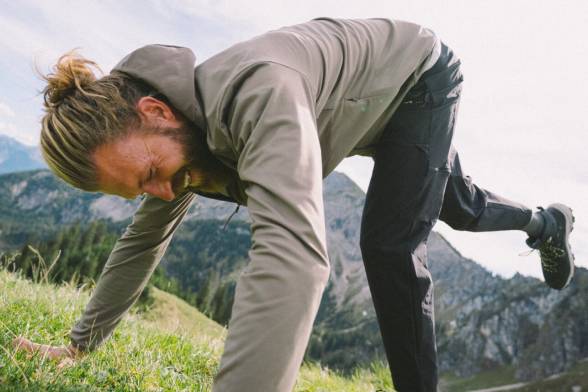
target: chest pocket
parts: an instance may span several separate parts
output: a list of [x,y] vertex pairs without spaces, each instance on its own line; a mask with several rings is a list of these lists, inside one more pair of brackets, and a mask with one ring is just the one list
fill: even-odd
[[374,134],[387,120],[391,108],[398,91],[395,87],[390,89],[382,90],[373,95],[359,98],[344,98],[334,110],[332,122],[332,126],[336,127],[338,135],[340,133],[352,140],[354,144],[352,149],[356,150],[368,147],[372,143]]

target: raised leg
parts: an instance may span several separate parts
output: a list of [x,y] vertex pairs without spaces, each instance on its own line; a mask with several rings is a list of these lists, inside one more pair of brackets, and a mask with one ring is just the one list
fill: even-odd
[[532,210],[521,204],[510,200],[475,185],[470,177],[463,174],[457,151],[452,146],[449,159],[451,171],[445,192],[443,204],[440,215],[440,219],[456,230],[477,232],[488,231],[523,230],[530,220],[532,215]]

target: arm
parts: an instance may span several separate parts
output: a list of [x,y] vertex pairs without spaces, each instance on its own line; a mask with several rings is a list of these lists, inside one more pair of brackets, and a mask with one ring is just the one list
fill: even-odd
[[72,346],[83,351],[92,350],[108,338],[123,316],[139,297],[154,270],[165,252],[174,232],[180,224],[196,194],[186,193],[170,203],[147,195],[136,212],[132,222],[115,245],[104,267],[103,271],[81,318],[72,329],[70,335]]
[[241,85],[231,105],[232,109],[228,122],[233,145],[239,154],[238,171],[247,195],[247,205],[252,221],[252,246],[249,253],[250,263],[238,280],[229,328],[221,363],[213,388],[213,392],[254,391],[291,391],[299,370],[330,269],[327,255],[322,193],[322,169],[321,152],[315,120],[312,94],[303,76],[295,71],[277,64],[267,64],[254,71]]

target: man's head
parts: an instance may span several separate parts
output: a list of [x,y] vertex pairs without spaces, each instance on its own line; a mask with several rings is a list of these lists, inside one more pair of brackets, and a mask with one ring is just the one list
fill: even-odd
[[44,90],[45,114],[42,121],[41,144],[42,155],[54,173],[73,186],[91,192],[99,191],[131,198],[147,193],[165,200],[171,200],[184,191],[187,185],[206,189],[212,187],[214,164],[210,153],[197,138],[192,125],[170,105],[166,98],[146,84],[123,73],[113,73],[96,80],[93,69],[99,69],[95,63],[70,52],[60,58],[51,73],[44,77],[48,84]]

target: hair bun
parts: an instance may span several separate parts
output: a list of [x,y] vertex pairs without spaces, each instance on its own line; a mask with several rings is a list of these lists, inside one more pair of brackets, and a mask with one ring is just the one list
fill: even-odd
[[54,108],[60,104],[65,99],[78,91],[85,95],[93,95],[88,93],[84,90],[97,79],[92,69],[94,68],[101,72],[100,68],[96,63],[81,56],[74,49],[61,56],[53,68],[51,73],[41,76],[46,80],[47,84],[43,91],[45,104],[46,109]]

